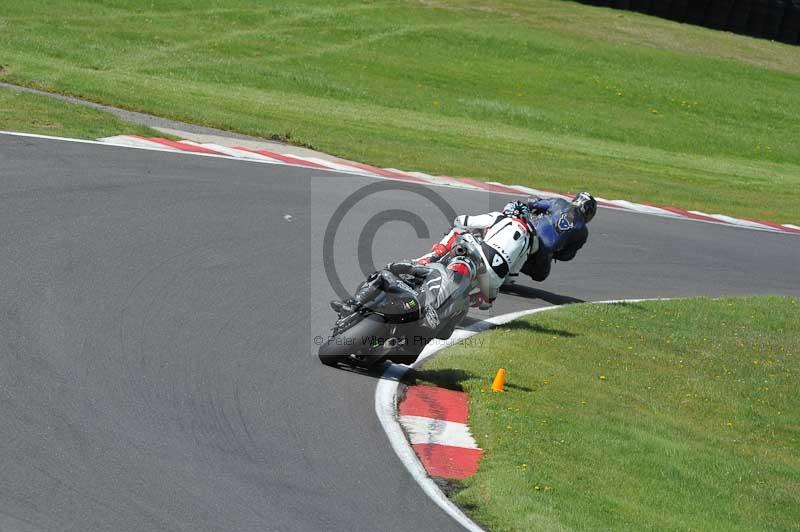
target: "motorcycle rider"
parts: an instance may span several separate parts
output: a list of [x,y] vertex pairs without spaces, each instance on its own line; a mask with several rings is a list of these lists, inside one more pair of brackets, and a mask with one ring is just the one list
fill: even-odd
[[[526,202],[514,201],[507,204],[501,212],[492,212],[480,215],[463,215],[456,217],[451,231],[438,243],[433,246],[431,252],[417,259],[412,263],[406,261],[390,264],[387,269],[396,274],[411,273],[416,276],[424,276],[437,266],[433,264],[450,251],[464,233],[480,233],[482,238],[479,249],[475,250],[472,263],[477,263],[477,278],[480,291],[471,301],[472,306],[485,310],[489,309],[506,277],[510,274],[517,274],[529,258],[538,248],[538,242],[530,217],[530,211]],[[371,298],[380,286],[369,287],[362,285],[353,298],[343,301],[331,301],[331,306],[340,316],[354,311]],[[446,267],[459,279],[467,274],[467,269],[462,262],[456,261]],[[443,300],[452,293],[443,283],[437,298]],[[454,287],[464,283],[452,283]]]
[[564,261],[572,260],[588,238],[587,225],[596,214],[597,202],[588,192],[580,192],[571,200],[559,198],[548,198],[529,200],[528,205],[533,215],[543,214],[543,216],[533,216],[532,222],[539,240],[539,248],[537,253],[529,258],[520,270],[536,281],[543,281],[548,277],[553,260]]
[[492,212],[480,215],[461,215],[455,218],[453,229],[438,243],[433,246],[431,252],[415,260],[420,264],[426,264],[437,261],[452,249],[459,236],[466,232],[480,233],[482,240],[480,250],[480,261],[484,266],[478,275],[480,291],[471,303],[483,310],[490,308],[501,286],[508,276],[515,276],[532,255],[538,250],[539,243],[531,220],[529,206],[521,201],[513,201],[505,205],[502,212]]
[[[463,215],[456,217],[451,231],[425,255],[413,261],[402,261],[389,264],[386,269],[395,276],[387,275],[385,271],[375,272],[360,285],[353,297],[343,301],[331,301],[331,306],[340,316],[349,315],[374,297],[377,291],[390,289],[390,284],[398,282],[396,276],[403,275],[410,276],[421,282],[433,275],[440,280],[429,284],[436,287],[430,295],[434,309],[459,290],[467,291],[475,275],[481,291],[471,298],[471,304],[485,310],[490,308],[501,286],[509,286],[520,271],[541,282],[549,275],[552,260],[568,261],[572,259],[588,238],[587,225],[596,214],[597,202],[588,192],[580,192],[570,201],[558,198],[532,199],[526,203],[515,201],[508,203],[501,212],[492,212],[480,215]],[[466,233],[480,233],[482,238],[478,246],[473,238],[468,256],[458,256],[468,239]],[[451,250],[455,251],[455,257],[445,265],[436,263]]]
[[[453,294],[458,291],[467,292],[478,269],[475,260],[469,256],[459,256],[448,262],[447,266],[437,263],[422,264],[409,260],[389,263],[384,270],[373,272],[359,285],[353,297],[343,301],[333,300],[329,304],[340,316],[349,315],[371,301],[381,291],[392,291],[399,286],[401,290],[409,283],[416,288],[424,281],[429,281],[425,302],[437,309]],[[406,279],[398,278],[405,275]]]

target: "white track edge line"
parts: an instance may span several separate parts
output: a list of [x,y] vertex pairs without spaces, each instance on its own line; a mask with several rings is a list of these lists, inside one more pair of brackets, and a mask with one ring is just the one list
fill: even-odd
[[[393,178],[359,171],[341,170],[330,168],[319,168],[279,161],[264,161],[251,158],[193,152],[166,147],[162,148],[156,147],[135,146],[95,140],[81,139],[0,130],[0,135],[4,135],[62,141],[107,146],[122,147],[131,149],[191,155],[260,164],[274,164],[305,169],[386,180],[397,180]],[[753,225],[735,224],[722,221],[704,220],[697,220],[682,216],[675,217],[656,213],[647,213],[617,206],[603,205],[597,205],[602,208],[653,216],[666,217],[676,220],[685,220],[729,227],[780,234],[797,235],[794,231],[785,231],[753,222]],[[418,183],[422,186],[428,186],[494,194],[513,195],[509,192],[492,191],[471,186],[465,183],[459,186],[426,179],[427,183]],[[529,187],[503,184],[503,186],[522,191],[526,190],[535,191]],[[545,193],[549,197],[569,197],[556,193]],[[794,229],[799,227],[790,224],[782,224],[786,227]]]
[[[452,503],[428,475],[408,441],[399,422],[397,414],[397,396],[400,380],[409,369],[416,368],[423,362],[456,343],[493,327],[501,325],[527,315],[559,309],[564,306],[551,306],[514,312],[490,318],[474,324],[467,329],[458,330],[449,341],[438,343],[427,347],[412,366],[388,364],[376,387],[374,398],[376,414],[396,454],[413,478],[432,501],[466,529],[472,532],[485,532],[482,528],[463,513],[461,509]],[[675,298],[641,298],[639,299],[625,299],[591,302],[587,304],[606,304],[633,303],[647,301],[667,301]]]
[[35,138],[46,140],[54,140],[75,143],[117,147],[146,151],[155,151],[165,153],[177,154],[246,162],[246,163],[265,164],[274,164],[317,171],[351,175],[357,176],[382,178],[383,177],[370,175],[366,176],[363,173],[329,168],[320,168],[280,161],[262,161],[256,159],[219,154],[201,153],[164,146],[163,148],[159,147],[133,146],[126,144],[85,139],[81,139],[26,133],[0,130],[0,135]]

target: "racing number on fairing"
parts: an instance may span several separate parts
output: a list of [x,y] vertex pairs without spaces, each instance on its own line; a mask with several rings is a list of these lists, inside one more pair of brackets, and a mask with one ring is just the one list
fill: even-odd
[[504,278],[509,272],[509,267],[504,257],[492,247],[482,242],[482,248],[487,260],[491,267],[499,277]]

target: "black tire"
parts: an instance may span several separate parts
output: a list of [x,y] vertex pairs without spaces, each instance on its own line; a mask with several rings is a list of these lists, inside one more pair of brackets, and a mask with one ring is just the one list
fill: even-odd
[[373,316],[367,316],[348,329],[342,332],[321,345],[318,352],[318,357],[323,364],[333,366],[343,363],[352,365],[356,361],[349,355],[366,355],[372,350],[373,346],[363,343],[362,338],[385,337],[386,324],[381,317]]

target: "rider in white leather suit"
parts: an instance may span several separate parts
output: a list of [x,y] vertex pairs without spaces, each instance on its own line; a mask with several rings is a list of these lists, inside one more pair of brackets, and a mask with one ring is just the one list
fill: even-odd
[[527,260],[538,248],[538,240],[530,220],[528,205],[517,200],[506,205],[502,212],[492,212],[480,215],[460,215],[454,220],[453,229],[438,243],[433,246],[431,252],[416,260],[417,264],[426,264],[436,261],[449,252],[459,236],[465,233],[479,233],[482,239],[480,253],[484,266],[478,275],[480,293],[473,300],[473,305],[487,310],[498,294],[499,289],[509,275],[516,276]]
[[[471,273],[476,276],[480,291],[471,298],[471,305],[486,311],[490,308],[501,286],[508,277],[517,275],[530,256],[538,250],[539,241],[532,226],[528,205],[518,200],[505,205],[503,211],[477,215],[463,215],[456,217],[451,231],[438,243],[433,246],[431,252],[413,261],[403,261],[392,263],[386,267],[394,274],[410,274],[420,278],[433,274],[441,276],[442,280],[434,297],[440,302],[446,300],[456,287],[464,285],[460,281],[471,275],[467,264],[477,263],[477,271]],[[374,296],[374,292],[381,289],[381,280],[377,272],[360,285],[353,297],[343,301],[331,300],[331,307],[341,316],[353,312]],[[451,250],[456,243],[463,243],[461,236],[469,233],[481,236],[480,245],[473,239],[475,256],[469,261],[450,261],[447,267],[435,263]]]

